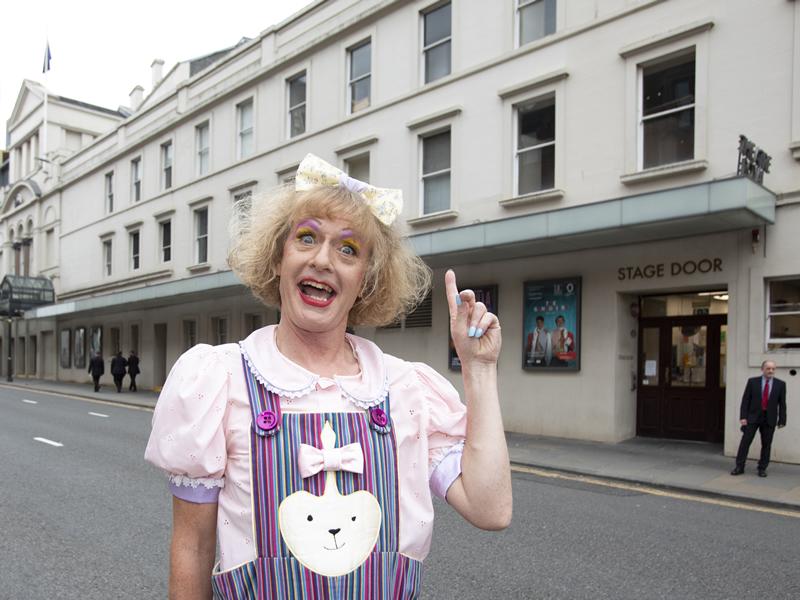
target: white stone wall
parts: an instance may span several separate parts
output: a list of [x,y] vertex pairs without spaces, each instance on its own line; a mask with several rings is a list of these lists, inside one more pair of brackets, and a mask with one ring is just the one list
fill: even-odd
[[[764,185],[780,197],[776,225],[767,227],[766,252],[752,253],[748,231],[546,256],[459,266],[466,284],[498,283],[505,346],[499,363],[505,426],[523,432],[617,442],[636,434],[636,397],[630,386],[636,353],[635,323],[628,306],[642,293],[727,287],[730,296],[725,452],[735,450],[740,387],[764,359],[764,277],[798,274],[796,233],[800,224],[800,166],[792,151],[800,121],[792,90],[800,84],[799,2],[732,0],[598,0],[591,2],[558,1],[556,33],[519,49],[514,47],[516,28],[514,2],[455,1],[453,8],[452,75],[426,86],[422,85],[420,13],[430,2],[340,0],[326,3],[262,34],[192,79],[181,80],[187,65],[179,66],[135,115],[63,164],[63,186],[52,196],[58,219],[60,289],[68,298],[95,295],[226,270],[227,224],[233,191],[252,187],[256,192],[269,189],[309,151],[341,167],[348,153],[340,149],[367,137],[377,140],[358,149],[369,152],[371,182],[405,190],[405,219],[420,217],[420,136],[449,126],[452,137],[452,219],[408,226],[407,233],[416,234],[720,179],[735,175],[738,135],[743,132],[774,157]],[[638,82],[640,65],[692,46],[696,55],[695,162],[693,168],[646,180],[638,176]],[[574,275],[584,278],[580,373],[533,373],[521,370],[522,285],[525,280]],[[564,193],[510,207],[500,202],[514,197],[514,104],[545,94],[556,94],[556,188]],[[230,309],[233,321],[246,303],[238,292],[229,297],[157,309],[124,309],[90,324],[83,316],[60,318],[59,326],[142,323],[143,385],[153,384],[154,324],[168,323],[167,361],[181,352],[181,315],[196,313],[201,332],[213,315]],[[433,326],[429,329],[365,331],[388,352],[428,362],[460,385],[457,377],[446,371],[447,316],[441,290],[442,271],[437,268]],[[723,274],[619,283],[615,268],[633,262],[695,258],[713,253],[724,258]],[[347,48],[369,36],[372,43],[371,108],[347,115]],[[307,133],[288,140],[286,78],[307,71]],[[255,153],[242,161],[237,158],[236,105],[250,97],[255,104]],[[209,259],[207,268],[195,268],[193,208],[209,207]],[[210,122],[210,172],[196,177],[195,125]],[[158,220],[172,211],[173,260],[164,265],[158,257]],[[173,188],[160,189],[160,145],[170,139],[174,145]],[[789,382],[790,404],[800,391],[787,370],[800,364],[800,352],[775,353],[780,375]],[[774,452],[779,460],[800,461],[798,435],[778,435]],[[130,200],[130,161],[140,155],[143,162],[142,201]],[[141,269],[134,273],[129,269],[128,231],[141,228]],[[115,210],[104,214],[104,174],[115,171]],[[114,239],[113,276],[102,274],[101,239]],[[85,378],[84,374],[65,372],[59,378]]]

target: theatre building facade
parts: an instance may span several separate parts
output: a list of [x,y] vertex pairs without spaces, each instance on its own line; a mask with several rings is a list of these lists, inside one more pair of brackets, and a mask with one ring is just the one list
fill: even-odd
[[[259,202],[259,193],[288,181],[305,153],[312,152],[359,179],[404,191],[403,225],[414,247],[434,271],[432,296],[396,327],[358,330],[391,354],[431,364],[460,388],[459,364],[449,345],[444,270],[454,267],[461,287],[471,287],[502,319],[503,347],[498,366],[505,429],[531,434],[613,442],[639,436],[718,443],[729,456],[737,449],[740,392],[766,359],[787,383],[789,414],[800,401],[800,238],[800,1],[713,0],[708,2],[647,0],[452,2],[330,0],[316,2],[288,20],[221,52],[176,65],[164,76],[155,62],[153,88],[142,99],[134,89],[130,114],[60,163],[58,175],[31,202],[54,207],[58,220],[56,304],[29,310],[13,326],[56,340],[55,379],[85,382],[87,353],[136,350],[141,354],[142,386],[159,387],[179,354],[194,344],[234,341],[279,318],[276,309],[260,307],[226,266],[227,224],[235,201]],[[772,446],[775,460],[800,463],[800,421],[791,416]],[[15,376],[46,376],[36,369]]]

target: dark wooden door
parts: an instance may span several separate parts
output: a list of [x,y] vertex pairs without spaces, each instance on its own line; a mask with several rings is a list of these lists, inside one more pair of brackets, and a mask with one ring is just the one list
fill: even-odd
[[639,336],[637,411],[637,435],[643,436],[718,442],[723,442],[725,382],[726,315],[697,315],[693,316],[646,318],[640,319]]

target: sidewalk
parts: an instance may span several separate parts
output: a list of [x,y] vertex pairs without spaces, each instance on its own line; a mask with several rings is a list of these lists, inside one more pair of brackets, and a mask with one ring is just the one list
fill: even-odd
[[11,387],[19,389],[29,389],[33,391],[47,392],[80,397],[93,400],[97,400],[149,408],[154,408],[158,397],[158,393],[140,388],[137,392],[130,392],[127,388],[129,381],[126,376],[122,393],[117,393],[112,381],[103,383],[99,392],[94,392],[92,382],[82,383],[58,382],[34,379],[15,378],[13,382],[7,382],[4,378],[0,380],[0,387]]
[[[533,436],[508,432],[507,436],[511,461],[516,464],[623,481],[742,500],[750,500],[800,510],[800,465],[771,462],[767,478],[757,478],[755,461],[748,461],[745,475],[734,477],[728,474],[734,465],[733,457],[723,456],[721,446],[702,443],[643,438],[636,438],[615,444]],[[113,385],[105,384],[98,393],[93,392],[91,383],[82,384],[26,379],[20,379],[10,383],[0,380],[0,386],[48,392],[147,408],[155,406],[159,394],[151,391],[130,392],[124,387],[122,393],[116,393]]]
[[697,442],[642,438],[635,438],[614,444],[507,433],[509,451],[512,463],[643,484],[742,500],[748,500],[800,509],[800,465],[770,462],[767,479],[757,477],[756,461],[749,460],[744,475],[734,477],[729,474],[734,465],[734,458],[722,455],[722,446]]

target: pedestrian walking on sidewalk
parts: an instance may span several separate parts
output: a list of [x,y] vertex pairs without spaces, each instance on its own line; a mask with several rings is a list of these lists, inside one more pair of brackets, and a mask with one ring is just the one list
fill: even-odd
[[127,360],[128,368],[128,372],[130,379],[129,391],[137,392],[136,380],[135,382],[136,376],[140,373],[139,362],[139,358],[134,350],[131,350],[129,356]]
[[122,383],[126,372],[126,368],[128,363],[119,350],[112,360],[110,368],[111,372],[117,392],[121,393]]
[[758,475],[766,478],[770,457],[772,440],[776,426],[780,429],[786,425],[786,382],[774,377],[776,366],[775,362],[768,360],[763,362],[761,367],[762,375],[748,380],[742,399],[740,411],[740,424],[743,433],[737,453],[735,467],[730,474],[735,476],[744,473],[748,451],[758,429],[761,440],[761,452],[758,464]]
[[89,362],[88,371],[91,375],[94,383],[94,391],[99,393],[100,387],[100,378],[104,373],[104,361],[100,352],[96,352]]
[[[402,207],[401,191],[375,188],[352,178],[310,154],[299,165],[294,184],[235,207],[229,263],[242,281],[268,306],[280,306],[280,323],[256,330],[239,344],[198,345],[186,352],[173,367],[156,405],[145,459],[168,473],[173,500],[170,598],[211,598],[234,600],[255,598],[290,599],[368,598],[372,600],[419,597],[422,568],[433,535],[433,494],[478,528],[497,530],[509,525],[512,508],[511,478],[497,387],[497,362],[501,344],[500,322],[470,290],[458,290],[454,272],[447,270],[441,289],[446,293],[451,334],[461,363],[466,403],[448,380],[427,365],[386,355],[375,343],[347,332],[348,326],[390,325],[426,297],[431,273],[392,224]],[[221,560],[214,569],[216,541]]]

